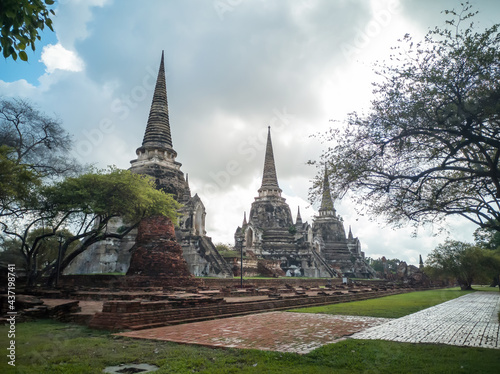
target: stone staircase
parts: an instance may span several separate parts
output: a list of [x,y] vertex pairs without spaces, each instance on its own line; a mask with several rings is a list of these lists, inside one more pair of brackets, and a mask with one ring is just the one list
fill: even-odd
[[205,237],[203,235],[200,239],[200,245],[203,249],[207,257],[209,257],[209,261],[214,268],[215,272],[221,277],[226,278],[232,278],[233,274],[231,268],[217,250],[212,242]]
[[338,277],[338,275],[336,271],[332,268],[331,267],[322,256],[313,249],[311,249],[312,254],[314,259],[317,264],[319,269],[323,269],[328,273],[330,277]]

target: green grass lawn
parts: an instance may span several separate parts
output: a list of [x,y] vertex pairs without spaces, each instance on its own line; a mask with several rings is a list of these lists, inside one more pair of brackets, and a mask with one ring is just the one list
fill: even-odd
[[474,285],[472,286],[473,290],[478,291],[495,292],[495,291],[497,292],[499,291],[498,286],[496,287],[491,287],[487,285]]
[[[45,320],[16,324],[16,368],[8,367],[5,353],[0,360],[0,373],[62,373],[77,374],[101,373],[106,366],[146,363],[161,367],[156,373],[348,373],[497,373],[500,366],[500,350],[425,344],[414,344],[369,340],[358,340],[350,339],[334,344],[329,344],[304,355],[253,350],[217,349],[191,345],[117,337],[106,331],[92,330],[82,326]],[[415,292],[376,299],[314,308],[299,309],[298,311],[389,317],[399,317],[468,293],[457,289],[444,289]],[[0,326],[0,335],[3,348],[7,350],[7,326]]]
[[444,289],[414,292],[396,295],[387,296],[379,298],[359,301],[315,307],[295,309],[289,310],[294,312],[315,313],[366,316],[392,318],[398,318],[441,303],[464,295],[473,291],[461,291],[457,288],[452,288],[448,289]]
[[[16,370],[7,367],[5,354],[0,360],[0,373],[60,373],[81,374],[102,373],[103,368],[120,364],[147,363],[161,367],[156,373],[333,373],[497,373],[500,366],[500,355],[498,350],[490,349],[467,348],[439,345],[411,344],[377,341],[349,340],[325,346],[305,355],[249,350],[219,349],[157,341],[137,340],[114,336],[107,332],[98,331],[75,325],[44,320],[35,322],[17,324],[16,351]],[[0,329],[0,336],[6,336],[6,329],[3,325]]]

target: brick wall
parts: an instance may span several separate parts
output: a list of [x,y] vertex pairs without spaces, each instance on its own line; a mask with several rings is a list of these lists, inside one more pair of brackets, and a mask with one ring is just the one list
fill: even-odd
[[[337,285],[342,283],[342,279],[312,279],[288,277],[286,278],[256,279],[244,279],[243,282],[244,286],[253,286],[259,288],[275,288],[284,287],[288,285],[295,287],[318,287],[327,285],[329,281],[333,285]],[[240,278],[236,277],[232,279],[220,279],[198,278],[204,286],[214,288],[231,287],[240,285]]]
[[[218,288],[235,287],[240,285],[240,278],[236,277],[231,279],[217,278],[211,278],[155,277],[137,276],[109,275],[95,274],[93,275],[65,275],[60,278],[60,283],[62,287],[100,288],[121,289],[125,290],[131,287],[161,287],[167,289],[171,289],[183,287],[197,287]],[[288,284],[294,287],[318,287],[327,285],[329,283],[332,285],[338,285],[342,284],[342,279],[338,278],[328,279],[313,279],[289,277],[285,278],[259,279],[243,279],[244,286],[260,288],[277,288],[284,287]],[[385,280],[367,280],[361,282],[374,287],[391,283]]]
[[192,277],[170,277],[160,276],[156,277],[142,276],[102,275],[96,274],[94,275],[66,275],[61,277],[59,282],[62,287],[69,288],[102,288],[126,290],[133,288],[162,287],[160,288],[171,289],[187,287],[195,287],[203,284],[199,279]]
[[173,278],[191,278],[187,263],[182,254],[183,254],[181,246],[177,243],[175,235],[175,229],[170,219],[163,216],[145,217],[139,224],[135,245],[131,248],[132,255],[127,275],[137,275],[155,277],[159,276]]
[[202,305],[194,307],[180,308],[171,308],[157,303],[153,308],[149,302],[109,302],[104,304],[103,312],[96,314],[88,326],[93,328],[113,330],[132,329],[142,329],[203,320],[226,317],[273,310],[285,310],[290,308],[332,304],[367,299],[414,291],[414,289],[391,289],[380,291],[359,291],[325,296],[299,297],[266,300],[262,301],[235,303],[218,303],[214,305]]

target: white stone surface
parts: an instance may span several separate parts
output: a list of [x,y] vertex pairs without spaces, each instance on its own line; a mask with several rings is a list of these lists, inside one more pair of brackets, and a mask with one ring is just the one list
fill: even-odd
[[474,292],[418,312],[354,334],[350,337],[356,339],[376,339],[414,343],[437,343],[460,346],[468,346],[500,349],[500,324],[498,318],[498,313],[500,309],[500,292]]

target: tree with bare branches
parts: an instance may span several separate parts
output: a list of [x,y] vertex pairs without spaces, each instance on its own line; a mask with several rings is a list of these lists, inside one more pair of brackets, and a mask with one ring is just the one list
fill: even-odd
[[[382,216],[391,224],[396,225],[438,222],[448,216],[461,216],[483,228],[500,229],[500,36],[498,24],[477,32],[472,20],[476,12],[472,12],[470,5],[466,3],[461,11],[444,11],[453,18],[447,22],[447,27],[432,29],[422,42],[414,42],[410,35],[405,35],[390,62],[377,65],[377,71],[383,81],[374,84],[374,99],[368,113],[351,113],[345,127],[332,129],[325,137],[331,146],[323,155],[335,197],[341,197],[351,190],[360,205],[376,216]],[[318,195],[314,189],[311,196]]]

